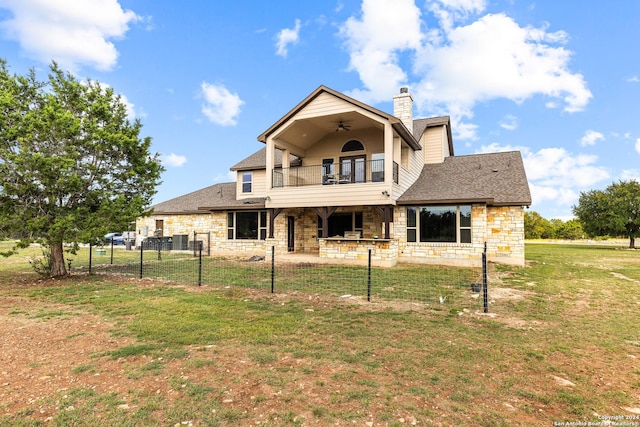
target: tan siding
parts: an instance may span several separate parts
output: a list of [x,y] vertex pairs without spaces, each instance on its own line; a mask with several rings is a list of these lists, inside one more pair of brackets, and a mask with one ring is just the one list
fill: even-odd
[[[402,167],[401,162],[397,162],[401,165],[399,169],[399,184],[393,186],[393,192],[392,196],[394,200],[401,196],[418,178],[423,168],[425,156],[424,149],[420,151],[415,151],[409,147],[408,152],[408,168]],[[422,145],[424,141],[423,138],[419,138],[419,141]]]
[[339,99],[332,95],[326,93],[322,93],[309,104],[304,107],[301,111],[296,114],[295,119],[302,119],[312,117],[337,114],[352,111],[358,107]]
[[424,160],[425,164],[440,163],[444,160],[443,146],[445,138],[442,137],[446,134],[444,130],[444,126],[440,127],[436,127],[427,129],[424,135],[424,153],[425,157]]
[[326,185],[297,187],[277,188],[272,189],[270,193],[271,200],[267,202],[267,208],[288,207],[311,207],[334,206],[371,205],[390,204],[390,197],[382,194],[381,192],[389,188],[383,183],[364,183],[362,184]]
[[236,181],[236,192],[238,200],[249,198],[262,197],[266,196],[266,170],[254,170],[256,171],[251,171],[253,175],[252,182],[252,193],[242,193],[242,175],[244,171],[238,171]]
[[[382,131],[371,129],[371,130],[348,132],[343,132],[324,138],[307,150],[307,154],[303,160],[303,165],[307,166],[314,165],[321,165],[324,158],[332,158],[337,162],[340,157],[360,154],[365,153],[369,161],[371,158],[371,154],[383,152],[384,148]],[[364,152],[360,151],[361,152],[342,153],[341,150],[344,144],[351,140],[357,140],[361,142],[365,148]]]

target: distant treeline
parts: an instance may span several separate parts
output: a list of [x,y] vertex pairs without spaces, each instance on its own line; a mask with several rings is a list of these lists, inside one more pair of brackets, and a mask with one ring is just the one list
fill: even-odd
[[563,221],[559,219],[554,219],[548,220],[535,211],[531,212],[527,211],[525,214],[525,239],[555,239],[572,240],[583,239],[588,237],[584,231],[581,224],[578,219],[572,219],[567,221]]

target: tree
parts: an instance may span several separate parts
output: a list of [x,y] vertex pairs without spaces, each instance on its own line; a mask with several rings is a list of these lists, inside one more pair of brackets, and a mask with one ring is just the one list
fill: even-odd
[[111,88],[106,88],[97,81],[79,81],[52,62],[47,81],[39,82],[33,69],[26,76],[10,75],[6,62],[0,59],[0,177],[0,233],[9,233],[24,236],[17,246],[24,246],[34,239],[39,240],[51,250],[50,276],[66,275],[63,244],[71,244],[71,248],[77,248],[79,243],[88,243],[109,231],[125,229],[129,223],[142,214],[151,201],[162,170],[157,154],[150,155],[151,138],[140,139],[139,134],[142,126],[139,120],[129,121],[124,104]]
[[559,239],[572,240],[576,240],[584,238],[584,232],[581,224],[579,220],[575,219],[571,219],[565,222],[561,222],[557,227],[555,231],[555,237]]
[[525,236],[526,239],[546,239],[554,237],[553,228],[552,224],[546,219],[542,217],[539,213],[534,211],[532,212],[527,211],[524,218]]
[[630,239],[629,248],[635,248],[635,239],[640,233],[640,184],[635,180],[613,183],[604,190],[593,190],[586,192],[581,192],[578,205],[573,207],[573,211],[580,221],[585,232],[592,236],[624,236]]

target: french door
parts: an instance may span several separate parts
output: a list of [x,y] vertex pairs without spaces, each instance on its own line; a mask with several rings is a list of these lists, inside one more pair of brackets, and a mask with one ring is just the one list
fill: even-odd
[[351,156],[349,157],[340,157],[340,174],[342,179],[346,182],[357,183],[361,183],[366,181],[366,156]]

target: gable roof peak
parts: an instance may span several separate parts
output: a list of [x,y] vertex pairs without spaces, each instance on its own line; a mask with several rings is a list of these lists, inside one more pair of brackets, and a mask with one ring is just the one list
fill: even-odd
[[407,129],[399,118],[385,112],[355,99],[349,96],[323,85],[321,85],[312,92],[293,108],[272,125],[268,129],[258,136],[258,141],[266,143],[268,137],[273,133],[281,126],[314,100],[323,93],[327,93],[358,108],[363,109],[380,117],[387,120],[402,137],[411,145],[416,149],[421,149],[410,129]]

